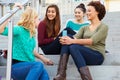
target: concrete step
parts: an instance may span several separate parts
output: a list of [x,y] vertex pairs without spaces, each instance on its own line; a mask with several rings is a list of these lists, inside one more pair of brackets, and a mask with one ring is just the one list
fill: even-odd
[[0,66],[0,75],[1,79],[0,80],[2,80],[4,78],[5,80],[6,72],[6,66]]
[[[92,72],[93,80],[120,80],[120,62],[119,58],[120,54],[113,54],[107,53],[106,56],[106,58],[103,64],[104,65],[96,66],[98,65],[90,66],[89,65],[90,70],[91,74]],[[80,80],[80,74],[78,72],[73,60],[71,56],[70,56],[68,64],[67,75],[67,80]],[[57,69],[58,64],[60,55],[44,55],[54,61],[55,64],[52,66],[47,66],[45,65],[46,68],[50,76],[50,80],[53,80],[53,77],[56,75]],[[4,65],[0,66],[0,77],[1,75],[4,79],[2,80],[5,80],[6,72],[6,65],[2,66]],[[3,61],[6,60],[5,58]],[[38,58],[37,61],[39,61]]]
[[[108,53],[107,55],[106,53],[106,58],[103,64],[104,65],[98,66],[89,66],[91,72],[93,77],[93,80],[120,80],[120,62],[119,57],[120,55],[118,54],[112,54]],[[71,55],[69,60],[67,74],[68,75],[67,78],[67,80],[81,80],[80,77],[80,76],[77,70],[73,60],[72,61]],[[45,66],[50,76],[50,80],[53,80],[53,77],[56,75],[58,63],[60,55],[47,55],[45,56],[53,60],[55,64],[54,66]],[[4,77],[1,79],[3,80],[7,80],[5,79],[6,73],[6,66],[0,66],[0,76]],[[6,59],[2,60],[4,61],[3,65],[6,65]]]
[[120,66],[120,62],[119,57],[120,59],[120,54],[116,54],[108,53],[105,55],[105,61],[104,59],[103,65],[116,65]]
[[0,66],[2,66],[6,65],[7,59],[3,58],[4,57],[0,56]]
[[[104,65],[100,66],[89,66],[90,71],[93,78],[93,80],[120,80],[120,66],[109,66]],[[78,73],[77,69],[75,65],[68,65],[67,70],[67,80],[81,80],[79,72]],[[45,66],[49,74],[50,78],[50,80],[53,80],[53,77],[55,77],[57,70],[57,66],[59,65],[55,65],[53,66]],[[2,80],[5,80],[5,76],[6,68],[5,66],[1,67],[0,68],[0,76],[2,76]]]
[[[109,66],[103,65],[105,66],[89,66],[90,71],[93,78],[93,80],[120,80],[120,66]],[[67,75],[67,80],[81,80],[80,75],[75,66],[69,65],[68,64]],[[53,80],[53,77],[55,77],[57,70],[57,65],[53,66],[46,66],[46,68],[50,76],[51,80]]]
[[7,49],[8,47],[8,37],[0,35],[0,49]]
[[[120,54],[116,54],[106,53],[104,63],[103,61],[103,65],[119,65],[120,67],[120,62],[119,57],[120,59]],[[54,61],[55,64],[58,64],[60,56],[61,55],[44,55]],[[74,62],[71,56],[69,58],[69,62],[68,63],[69,65],[73,65],[74,63]]]

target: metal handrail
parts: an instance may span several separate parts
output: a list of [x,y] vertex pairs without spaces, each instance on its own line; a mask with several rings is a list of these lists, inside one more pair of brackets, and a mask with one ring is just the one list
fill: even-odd
[[[10,13],[8,13],[1,18],[0,19],[0,25],[6,21],[8,19],[19,10],[21,9],[18,7],[17,7],[12,10],[8,12]],[[23,0],[25,1],[22,3],[20,4],[25,5],[28,1],[28,0]]]
[[[7,61],[7,65],[6,76],[6,80],[11,80],[11,71],[12,57],[12,38],[13,40],[12,33],[12,21],[10,21],[9,25],[8,38],[8,50]],[[1,18],[0,19],[0,26],[2,24],[7,20],[14,14],[21,9],[18,7],[17,7],[12,10],[8,12],[10,13],[8,13],[4,16]],[[25,5],[28,1],[28,0],[23,0],[25,1],[22,3],[20,4]]]

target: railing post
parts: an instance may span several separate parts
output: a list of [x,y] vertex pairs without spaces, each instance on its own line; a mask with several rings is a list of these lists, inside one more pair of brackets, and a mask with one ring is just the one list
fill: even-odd
[[[8,34],[8,53],[10,53],[6,56],[8,57],[7,60],[7,67],[6,76],[6,80],[10,80],[11,78],[11,71],[12,57],[12,38],[13,40],[12,31],[13,33],[12,29],[13,31],[12,26],[12,19],[10,19],[8,26],[9,26],[8,29],[9,27],[8,31],[9,29]],[[12,5],[10,3],[10,10],[12,10]]]
[[8,40],[8,48],[7,61],[7,65],[6,76],[6,80],[11,80],[11,71],[12,57],[12,38],[13,40],[12,31],[13,33],[12,28],[12,22],[11,19],[8,26],[9,26]]

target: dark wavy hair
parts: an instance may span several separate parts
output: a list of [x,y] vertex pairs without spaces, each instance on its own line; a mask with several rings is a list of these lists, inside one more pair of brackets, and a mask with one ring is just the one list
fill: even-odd
[[93,6],[98,13],[98,16],[99,20],[102,20],[104,17],[106,13],[106,10],[104,5],[99,1],[92,1],[86,6]]
[[82,3],[81,3],[74,9],[79,8],[84,12],[82,13],[86,13],[86,9],[84,4]]

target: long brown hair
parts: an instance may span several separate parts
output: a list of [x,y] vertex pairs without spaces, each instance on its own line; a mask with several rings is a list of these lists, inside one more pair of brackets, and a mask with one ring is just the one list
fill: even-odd
[[[48,38],[49,37],[56,37],[58,34],[60,30],[60,15],[58,6],[54,4],[52,4],[47,7],[45,16],[44,21],[45,22],[47,26],[46,25],[47,31]],[[48,19],[47,14],[49,8],[52,8],[50,7],[55,8],[56,14],[56,15],[55,19],[51,21],[51,20]]]

